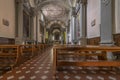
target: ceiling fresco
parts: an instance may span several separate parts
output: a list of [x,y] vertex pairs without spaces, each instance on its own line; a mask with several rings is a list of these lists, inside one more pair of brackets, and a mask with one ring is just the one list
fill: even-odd
[[[69,24],[66,23],[68,23],[70,16],[69,18],[70,14],[70,11],[72,7],[74,4],[75,1],[76,3],[76,0],[29,0],[30,3],[32,7],[36,9],[37,11],[41,11],[44,15],[47,21],[51,23],[53,22],[54,25],[54,23],[55,22],[55,24],[57,23],[61,25],[61,27],[64,27]],[[52,24],[48,24],[46,25],[51,26]],[[60,22],[63,22],[63,24],[59,23]],[[55,21],[59,21],[57,22],[56,22]],[[66,25],[63,25],[64,24]]]

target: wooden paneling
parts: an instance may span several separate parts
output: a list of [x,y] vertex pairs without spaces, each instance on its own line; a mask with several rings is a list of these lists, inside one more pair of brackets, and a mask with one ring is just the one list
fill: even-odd
[[120,46],[120,34],[116,34],[112,35],[115,36],[113,38],[115,43],[114,44],[118,46]]
[[[96,38],[91,38],[87,39],[87,44],[90,45],[99,45],[100,41],[100,37],[94,37]],[[113,34],[113,39],[115,43],[114,44],[118,46],[120,46],[120,34]]]
[[100,37],[94,37],[96,38],[91,38],[87,39],[87,44],[90,45],[99,45],[100,41]]
[[0,37],[0,44],[15,44],[15,39],[9,38]]

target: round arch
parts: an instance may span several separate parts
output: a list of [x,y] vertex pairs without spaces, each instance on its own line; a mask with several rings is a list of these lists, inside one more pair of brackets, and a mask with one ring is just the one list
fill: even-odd
[[46,28],[49,29],[52,25],[57,24],[61,26],[61,28],[66,28],[64,23],[60,21],[58,21],[54,20],[56,21],[51,21],[47,24]]

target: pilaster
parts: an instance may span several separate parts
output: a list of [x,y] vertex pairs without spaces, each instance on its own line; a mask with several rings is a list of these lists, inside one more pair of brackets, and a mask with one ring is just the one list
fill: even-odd
[[82,46],[86,46],[87,45],[86,32],[86,27],[87,29],[86,24],[86,20],[87,22],[86,18],[87,20],[86,16],[87,18],[86,12],[87,14],[86,9],[86,4],[87,6],[86,2],[87,4],[87,0],[81,0],[80,3],[80,45]]
[[18,5],[18,11],[17,9],[18,13],[16,14],[17,16],[15,17],[19,17],[17,19],[18,22],[16,23],[18,23],[17,28],[18,26],[18,36],[16,38],[15,43],[18,44],[22,44],[23,42],[23,0],[18,0],[16,1]]
[[[100,43],[102,45],[109,46],[114,45],[113,37],[112,33],[113,35],[112,21],[113,20],[112,17],[113,19],[112,15],[113,17],[112,12],[112,0],[101,0],[101,12],[100,10],[101,14],[101,19],[100,34],[101,38],[99,39],[101,40]],[[107,53],[107,58],[109,59],[113,59],[113,54],[111,53]]]

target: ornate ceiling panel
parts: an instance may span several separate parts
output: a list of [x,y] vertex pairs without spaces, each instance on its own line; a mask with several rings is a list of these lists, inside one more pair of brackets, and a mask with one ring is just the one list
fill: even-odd
[[62,7],[58,5],[54,4],[49,4],[45,6],[42,8],[42,10],[44,15],[48,18],[57,18],[58,17],[59,18],[64,16],[65,14],[65,9]]
[[63,18],[64,16],[65,18],[68,13],[70,9],[70,7],[69,0],[29,0],[32,6],[36,8],[38,10],[44,11],[43,12],[47,19],[52,20],[58,19],[57,20],[59,19],[60,21],[61,17]]
[[68,1],[69,0],[47,0],[43,2],[42,2],[40,6],[41,9],[44,14],[49,21],[52,20],[61,20],[65,22],[66,21],[67,21],[68,16],[67,16],[69,12],[70,8]]

